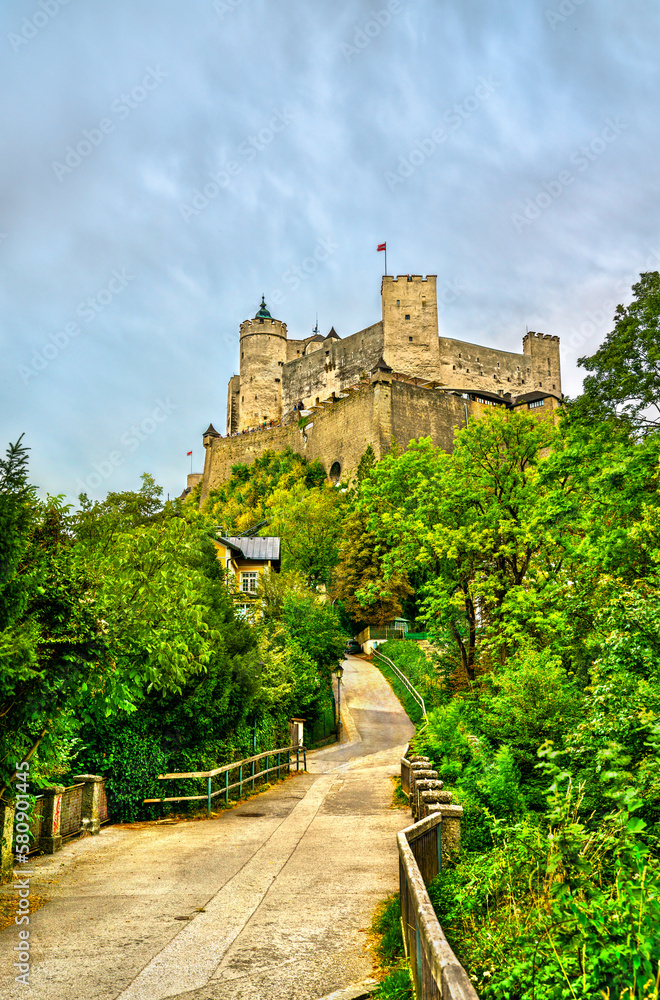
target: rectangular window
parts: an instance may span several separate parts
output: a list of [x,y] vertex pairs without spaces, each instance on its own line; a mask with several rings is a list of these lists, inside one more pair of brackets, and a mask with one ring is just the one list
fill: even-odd
[[410,314],[405,314],[405,318],[406,320],[410,320]]
[[248,571],[246,572],[241,572],[240,577],[240,588],[243,593],[256,593],[258,580],[258,571]]
[[413,337],[409,337],[409,342],[412,342],[413,341]]
[[537,401],[533,401],[528,404],[529,409],[541,407],[544,405],[544,400],[535,400]]

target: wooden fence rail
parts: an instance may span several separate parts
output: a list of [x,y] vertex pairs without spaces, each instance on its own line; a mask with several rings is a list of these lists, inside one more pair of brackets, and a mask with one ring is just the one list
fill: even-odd
[[[276,771],[279,780],[282,771],[290,772],[294,753],[296,761],[296,769],[300,771],[300,757],[303,756],[303,770],[306,770],[306,747],[297,745],[273,749],[240,761],[207,771],[185,772],[162,774],[158,776],[158,780],[199,779],[206,779],[207,785],[206,794],[143,799],[143,803],[173,802],[207,800],[207,814],[211,816],[211,801],[219,795],[224,794],[226,803],[229,803],[229,792],[237,788],[241,797],[245,783],[251,783],[254,790],[256,780],[261,780],[270,773]],[[224,780],[220,788],[212,790],[213,779],[224,775]],[[238,772],[238,780],[230,782],[230,774],[233,770]],[[265,767],[256,767],[260,761],[265,761]],[[269,767],[269,759],[274,760],[273,764]]]

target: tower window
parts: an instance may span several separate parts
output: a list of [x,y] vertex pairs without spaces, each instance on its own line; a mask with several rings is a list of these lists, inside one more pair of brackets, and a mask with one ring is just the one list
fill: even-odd
[[479,364],[480,361],[480,358],[477,356],[476,360]]
[[409,342],[412,342],[413,341],[413,337],[411,336],[409,336]]
[[258,397],[256,396],[258,395],[255,395],[255,399],[256,401]]
[[282,381],[278,378],[275,378],[275,383],[279,383]]
[[244,352],[241,353],[241,358],[244,358]]
[[454,364],[452,367],[454,371],[456,367],[456,366]]
[[397,307],[400,306],[400,300],[397,299],[396,302]]
[[460,352],[459,352],[458,356],[459,358],[459,360],[462,356]]
[[410,314],[405,314],[405,318],[406,320],[410,320]]

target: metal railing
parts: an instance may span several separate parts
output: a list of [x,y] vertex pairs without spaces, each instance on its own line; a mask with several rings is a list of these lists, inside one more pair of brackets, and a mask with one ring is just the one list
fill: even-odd
[[376,650],[373,654],[375,658],[381,659],[385,661],[389,667],[401,681],[419,706],[425,719],[427,718],[427,714],[423,697],[419,693],[409,680],[390,658]]
[[79,834],[83,827],[82,819],[83,811],[83,782],[66,788],[62,794],[61,803],[60,834],[63,838]]
[[[282,770],[286,769],[286,774],[290,773],[293,753],[295,754],[296,770],[300,770],[300,757],[303,756],[303,770],[306,770],[306,746],[291,746],[270,750],[261,754],[208,771],[162,774],[158,776],[158,780],[199,779],[207,779],[207,789],[205,794],[144,799],[142,804],[153,803],[207,800],[207,814],[211,816],[211,801],[223,793],[228,804],[230,791],[239,788],[239,798],[246,783],[251,783],[254,791],[255,783],[274,771],[278,771],[278,780],[281,776]],[[212,790],[213,779],[221,775],[225,777],[220,789]],[[230,782],[230,774],[233,770],[238,772],[238,780]],[[261,761],[265,761],[265,767],[258,769],[257,764]],[[269,766],[269,757],[276,762]]]

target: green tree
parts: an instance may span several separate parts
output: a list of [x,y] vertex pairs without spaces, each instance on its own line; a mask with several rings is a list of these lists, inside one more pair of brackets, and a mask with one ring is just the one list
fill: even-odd
[[[552,425],[525,414],[495,409],[457,433],[451,456],[433,447],[428,440],[412,443],[404,454],[382,460],[364,492],[371,528],[388,550],[385,559],[389,572],[425,571],[423,611],[439,644],[454,650],[469,682],[475,679],[480,645],[486,640],[499,657],[506,656],[506,644],[501,637],[501,624],[512,604],[522,609],[532,580],[537,592],[553,582],[565,556],[562,533],[573,508],[566,480],[546,478],[542,472],[543,454],[557,435]],[[510,634],[509,640],[524,641],[534,629],[527,628],[526,635]],[[516,619],[524,626],[524,612]]]
[[623,417],[644,434],[660,426],[660,272],[641,273],[639,282],[633,286],[633,300],[629,306],[618,305],[614,319],[614,327],[593,357],[581,357],[578,363],[592,374],[585,377],[583,395],[577,402],[578,410],[586,416],[597,414]]
[[332,571],[338,559],[338,549],[342,528],[343,495],[336,487],[328,483],[310,490],[302,481],[290,488],[279,486],[266,501],[268,525],[261,533],[280,536],[282,549],[282,570],[301,572],[309,586],[315,589],[329,587]]

